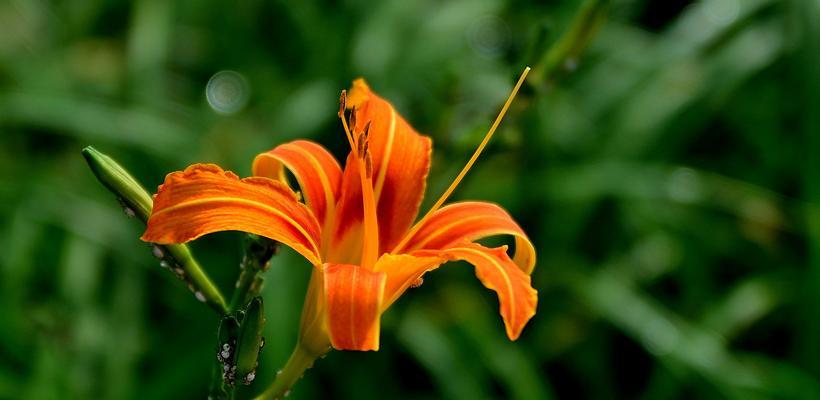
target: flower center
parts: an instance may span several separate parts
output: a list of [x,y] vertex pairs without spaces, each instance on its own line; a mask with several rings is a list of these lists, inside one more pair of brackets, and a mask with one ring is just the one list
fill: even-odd
[[346,99],[346,91],[342,91],[340,99],[340,109],[338,114],[343,126],[350,145],[353,156],[355,158],[361,184],[363,211],[363,224],[364,230],[360,265],[371,270],[378,259],[379,241],[379,232],[377,220],[375,197],[372,184],[373,164],[368,141],[370,126],[370,121],[366,122],[363,129],[359,132],[355,131],[358,125],[355,120],[357,110],[353,108],[350,114],[350,123],[345,119]]

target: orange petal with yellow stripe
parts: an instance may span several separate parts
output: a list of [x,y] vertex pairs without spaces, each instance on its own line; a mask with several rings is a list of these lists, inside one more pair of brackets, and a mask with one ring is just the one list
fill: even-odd
[[293,248],[315,265],[321,264],[319,245],[321,234],[320,226],[310,210],[297,200],[296,194],[283,183],[265,178],[257,177],[239,179],[236,175],[213,164],[195,164],[183,171],[169,174],[154,197],[153,209],[141,240],[162,244],[171,244],[188,242],[206,234],[221,231],[241,231],[257,234],[280,242]]
[[[369,151],[372,156],[372,182],[377,208],[379,231],[380,255],[395,246],[416,218],[425,188],[425,181],[429,170],[432,144],[430,139],[417,133],[398,113],[391,104],[373,92],[362,78],[354,82],[347,96],[346,107],[353,110],[355,124],[351,127],[354,135],[363,131],[366,124],[370,124],[368,143]],[[357,161],[351,157],[348,161],[343,178],[339,211],[340,221],[335,237],[339,239],[357,228],[362,219],[362,203],[361,184],[358,174],[352,173],[351,162]]]
[[252,168],[253,176],[261,176],[286,182],[285,168],[289,169],[295,177],[304,195],[307,204],[324,227],[329,227],[332,219],[335,215],[335,206],[338,196],[342,174],[342,170],[335,158],[322,146],[313,142],[305,140],[296,140],[278,146],[270,151],[259,154],[254,160]]
[[409,240],[402,251],[409,252],[422,249],[437,250],[443,250],[462,242],[471,242],[487,237],[499,235],[511,235],[515,237],[515,253],[513,260],[525,273],[530,274],[534,267],[536,259],[536,253],[533,245],[525,233],[506,211],[498,205],[485,202],[474,202],[470,201],[450,204],[438,210],[425,220]]
[[385,310],[397,300],[407,289],[420,280],[425,273],[437,268],[443,263],[447,261],[447,258],[433,254],[421,256],[417,256],[406,254],[395,255],[391,254],[384,254],[379,259],[375,265],[374,270],[378,272],[385,272],[387,276],[385,287],[385,297],[382,310]]
[[379,346],[380,320],[386,278],[386,274],[382,272],[374,272],[361,266],[346,264],[324,264],[324,283],[326,306],[327,325],[332,347],[341,350],[378,350]]
[[506,246],[495,248],[488,248],[478,244],[466,242],[440,251],[418,251],[417,255],[437,255],[445,257],[450,260],[462,260],[472,264],[475,268],[476,275],[483,285],[497,293],[500,305],[500,313],[503,319],[508,337],[512,340],[516,340],[527,323],[535,314],[537,303],[537,292],[531,285],[530,276],[522,271],[507,254]]

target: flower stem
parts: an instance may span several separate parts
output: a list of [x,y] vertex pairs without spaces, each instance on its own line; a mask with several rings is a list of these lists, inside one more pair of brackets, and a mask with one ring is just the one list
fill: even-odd
[[320,357],[323,353],[317,354],[306,347],[299,343],[295,347],[290,357],[283,368],[279,371],[273,383],[263,392],[254,398],[254,400],[262,400],[281,399],[288,396],[293,386],[303,375],[306,370],[312,367],[316,359]]
[[229,311],[233,313],[240,308],[245,306],[250,299],[258,295],[261,290],[264,279],[261,274],[268,269],[270,260],[277,251],[277,242],[261,236],[251,234],[247,234],[245,238],[245,246],[244,255],[240,265],[241,269],[229,307]]

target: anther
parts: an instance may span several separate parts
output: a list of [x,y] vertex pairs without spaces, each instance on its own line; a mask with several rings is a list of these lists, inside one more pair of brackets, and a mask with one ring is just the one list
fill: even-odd
[[340,97],[339,104],[340,102],[340,107],[338,112],[338,116],[343,119],[345,109],[346,107],[346,90],[342,90]]
[[357,153],[359,157],[363,157],[364,155],[364,149],[366,145],[366,140],[364,140],[363,135],[360,134],[357,139]]
[[422,277],[420,277],[415,280],[415,281],[411,283],[410,288],[416,288],[420,287],[423,283],[424,281]]
[[369,133],[371,125],[372,120],[371,120],[367,122],[363,130],[363,136],[365,140],[367,140],[369,136]]

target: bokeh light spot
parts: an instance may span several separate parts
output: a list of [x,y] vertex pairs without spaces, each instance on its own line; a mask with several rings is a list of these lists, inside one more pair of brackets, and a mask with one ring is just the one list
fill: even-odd
[[235,71],[225,70],[218,72],[211,77],[206,86],[206,96],[209,106],[218,113],[227,115],[236,113],[242,109],[247,103],[250,93],[249,85],[243,76]]
[[509,26],[501,19],[493,15],[489,15],[478,19],[472,23],[467,33],[467,39],[470,47],[477,53],[488,58],[497,58],[501,56],[510,44],[511,34]]

